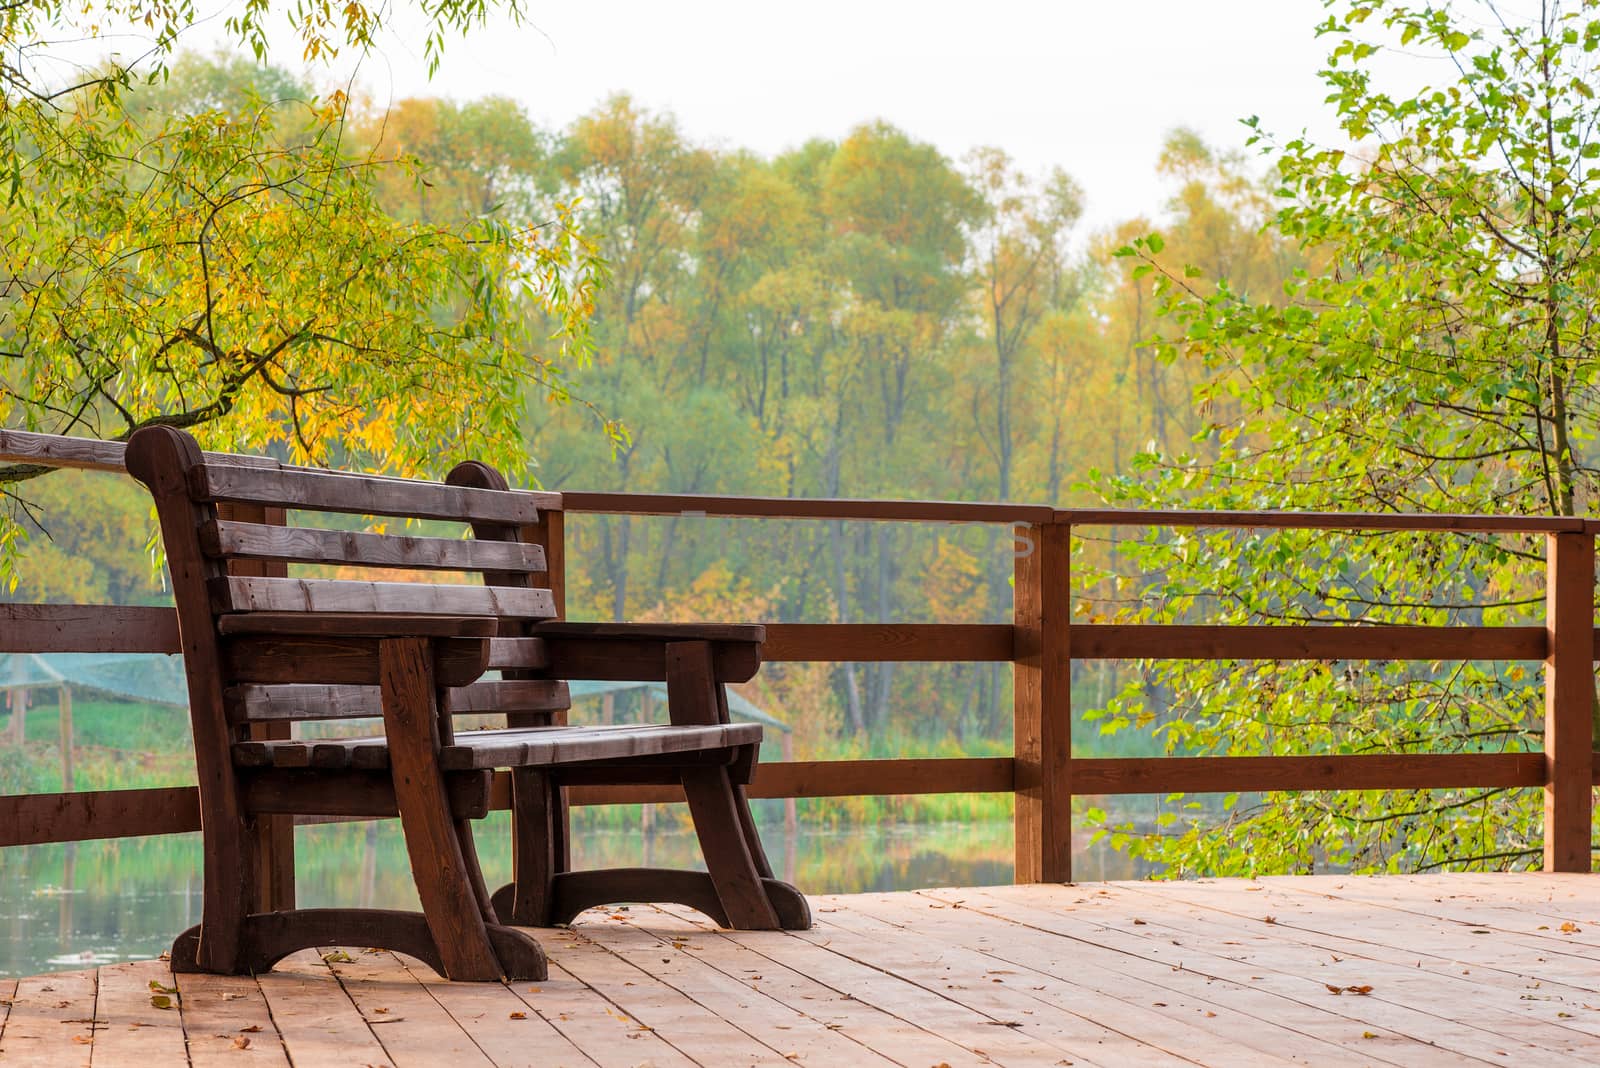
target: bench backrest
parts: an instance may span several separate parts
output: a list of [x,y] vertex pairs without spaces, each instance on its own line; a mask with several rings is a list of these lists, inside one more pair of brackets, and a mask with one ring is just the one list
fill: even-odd
[[[527,723],[525,713],[554,713],[569,705],[565,683],[533,677],[542,663],[538,641],[520,637],[526,626],[558,615],[548,583],[546,547],[535,539],[547,512],[560,510],[560,494],[509,490],[499,473],[480,463],[459,464],[445,484],[299,467],[202,453],[189,434],[154,426],[135,433],[127,450],[128,471],[149,487],[156,501],[177,604],[198,747],[246,739],[251,722],[380,717],[373,626],[380,616],[405,615],[420,633],[437,632],[441,683],[467,682],[444,690],[445,713],[511,712]],[[303,520],[314,513],[451,521],[472,527],[471,539],[334,529]],[[295,565],[361,569],[360,579],[290,576]],[[478,572],[483,582],[471,584],[426,581],[418,572]],[[504,669],[503,681],[472,682],[486,667]],[[294,525],[265,521],[289,516]]]

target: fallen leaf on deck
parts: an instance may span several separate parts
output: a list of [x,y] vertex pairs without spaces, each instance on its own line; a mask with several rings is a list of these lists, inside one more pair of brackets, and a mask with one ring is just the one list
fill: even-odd
[[147,987],[153,992],[163,994],[175,994],[179,991],[176,986],[166,986],[155,980],[150,980]]
[[322,960],[326,963],[353,963],[354,959],[346,952],[342,950],[335,950],[322,955]]
[[1582,929],[1576,924],[1570,921],[1562,923],[1559,929],[1563,933],[1569,934],[1581,932]]
[[1362,1035],[1363,1039],[1372,1039],[1378,1037],[1375,1032],[1368,1031],[1364,1031]]
[[224,1000],[229,1001],[242,999],[248,996],[244,993],[232,992],[222,992],[220,996]]
[[83,1035],[74,1035],[72,1041],[78,1044],[91,1044],[93,1040],[91,1037]]
[[162,1010],[171,1010],[174,1006],[173,1000],[169,995],[163,994],[153,994],[150,998],[151,1007]]
[[515,1020],[523,1020],[527,1019],[527,1013],[520,1011],[513,1011],[509,1013],[509,1018]]
[[258,1024],[253,1024],[248,1026],[239,1028],[240,1033],[258,1033],[262,1031],[262,1026]]
[[1275,924],[1277,921],[1275,916],[1270,915],[1263,917],[1263,922],[1270,925]]
[[246,1036],[241,1035],[234,1038],[232,1044],[234,1049],[244,1050],[250,1048],[251,1040]]

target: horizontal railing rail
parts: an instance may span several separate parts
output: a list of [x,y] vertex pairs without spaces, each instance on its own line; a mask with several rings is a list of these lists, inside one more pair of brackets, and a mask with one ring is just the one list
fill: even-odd
[[[760,765],[750,795],[765,798],[1008,792],[1016,795],[1017,881],[1057,881],[1071,878],[1071,803],[1074,795],[1514,787],[1543,788],[1546,796],[1546,868],[1589,871],[1593,788],[1600,776],[1591,728],[1597,641],[1594,623],[1594,540],[1600,521],[1576,517],[1060,509],[1042,505],[930,501],[802,499],[571,491],[562,494],[567,515],[694,516],[769,520],[989,524],[1012,526],[1029,549],[1016,557],[1016,609],[1012,623],[769,623],[764,659],[774,662],[851,662],[1012,663],[1015,674],[1014,756],[771,762]],[[1549,541],[1547,624],[1540,626],[1403,626],[1354,624],[1140,625],[1071,622],[1068,555],[1074,528],[1190,527],[1544,535]],[[1090,758],[1071,755],[1071,662],[1122,659],[1258,660],[1543,661],[1546,675],[1545,749],[1526,753],[1377,753],[1356,755]],[[196,788],[182,787],[0,796],[0,846],[188,832],[199,828]],[[0,604],[0,652],[180,652],[176,614],[168,607]],[[122,444],[0,430],[0,463],[122,472]],[[569,792],[576,805],[679,801],[682,795],[672,787],[577,788]],[[558,516],[545,533],[558,603],[564,586],[562,524]],[[505,808],[510,790],[504,775],[496,780],[492,804]]]

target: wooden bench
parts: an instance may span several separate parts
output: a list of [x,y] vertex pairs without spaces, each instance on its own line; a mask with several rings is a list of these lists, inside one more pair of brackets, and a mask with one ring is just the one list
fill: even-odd
[[[760,725],[730,723],[723,686],[755,675],[763,633],[758,626],[590,624],[559,622],[551,591],[534,582],[546,569],[545,548],[534,539],[543,512],[561,508],[559,494],[512,491],[495,470],[474,462],[457,466],[444,484],[309,469],[203,454],[190,436],[170,427],[136,432],[127,446],[127,467],[154,495],[173,582],[190,696],[204,842],[204,899],[201,924],[179,936],[171,951],[174,971],[259,972],[300,948],[330,945],[380,946],[412,954],[453,980],[543,979],[547,961],[536,939],[515,927],[565,923],[589,906],[624,901],[677,901],[699,909],[723,925],[747,929],[804,928],[811,923],[804,897],[771,875],[745,796],[761,739]],[[297,816],[401,817],[422,913],[366,909],[260,910],[264,820]],[[570,872],[564,789],[568,784],[682,784],[709,872],[643,869]],[[670,723],[596,727],[564,726],[568,678],[665,681]],[[494,769],[511,769],[514,881],[491,896],[480,872],[470,821],[488,813]],[[243,521],[287,511],[450,521],[473,528],[473,538],[370,533]],[[362,718],[380,719],[382,731],[363,738],[291,738],[287,723]],[[454,731],[454,714],[505,713],[507,728]],[[422,581],[429,571],[482,573],[482,585]],[[288,577],[288,567],[306,565],[342,577]],[[380,568],[385,581],[341,576]]]

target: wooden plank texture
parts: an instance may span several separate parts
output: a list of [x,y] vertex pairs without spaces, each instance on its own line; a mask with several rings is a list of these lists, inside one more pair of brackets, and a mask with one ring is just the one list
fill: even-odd
[[1547,872],[1589,872],[1592,866],[1593,766],[1596,681],[1593,660],[1595,607],[1595,535],[1563,533],[1547,537],[1546,619],[1548,630],[1548,655],[1545,661],[1544,749],[1547,764],[1544,797],[1544,867]]
[[152,981],[162,987],[171,987],[172,977],[164,962],[157,960],[111,965],[99,969],[92,1064],[94,1068],[148,1068],[152,1065],[181,1064],[187,1057],[185,1033],[178,1006],[179,997],[172,997],[169,1009],[158,1008],[153,1000]]
[[1048,524],[1027,528],[1032,551],[1018,556],[1015,562],[1014,770],[1016,879],[1020,882],[1069,882],[1072,877],[1071,821],[1072,769],[1071,736],[1071,670],[1072,640],[1070,578],[1070,527]]
[[1354,531],[1448,531],[1502,533],[1525,533],[1582,532],[1586,521],[1579,517],[1390,513],[1190,510],[1130,510],[1081,508],[1056,510],[1057,520],[1083,526],[1184,527],[1204,527],[1257,529],[1316,529]]
[[1055,510],[1042,505],[940,501],[753,497],[577,491],[566,491],[561,495],[566,513],[669,516],[955,523],[960,522],[1018,524],[1050,522]]
[[340,472],[290,468],[269,469],[208,462],[195,469],[191,488],[199,499],[258,503],[300,509],[368,515],[387,515],[462,521],[478,520],[501,523],[528,524],[535,522],[541,509],[561,507],[559,494],[477,489]]
[[768,662],[1009,662],[1013,656],[1013,626],[1009,624],[788,624],[768,623],[761,658]]
[[120,652],[174,654],[181,652],[176,613],[172,608],[81,605],[0,604],[0,652],[33,653],[73,652]]
[[1544,784],[1544,757],[1538,753],[1499,754],[1393,754],[1257,757],[1083,758],[1073,762],[1074,788],[1080,794],[1117,794],[1234,792],[1248,790],[1339,790],[1534,787]]
[[1547,640],[1544,627],[1436,627],[1327,625],[1255,625],[1217,626],[1074,624],[1072,657],[1082,659],[1392,660],[1541,660],[1546,656]]
[[201,529],[201,543],[211,555],[270,561],[357,565],[425,570],[542,572],[546,566],[543,547],[522,543],[365,533],[304,527],[288,528],[266,524],[220,521],[211,523]]
[[[227,577],[211,581],[212,606],[219,611],[393,614],[548,618],[554,615],[554,602],[548,589],[468,585],[281,578]],[[355,620],[341,620],[340,634],[360,633]]]
[[[1600,899],[1586,874],[1332,876],[1062,885],[1046,884],[813,897],[818,926],[810,932],[723,932],[685,906],[637,906],[586,913],[569,928],[536,932],[552,958],[549,979],[534,983],[448,983],[417,962],[358,946],[302,951],[259,978],[183,975],[174,980],[163,961],[112,964],[96,970],[0,981],[0,1064],[39,1068],[74,1065],[194,1068],[231,1064],[332,1068],[352,1065],[594,1068],[849,1065],[1051,1068],[1202,1065],[1220,1068],[1521,1066],[1559,1068],[1600,1062]],[[178,1008],[160,1009],[149,997],[177,985]]]

